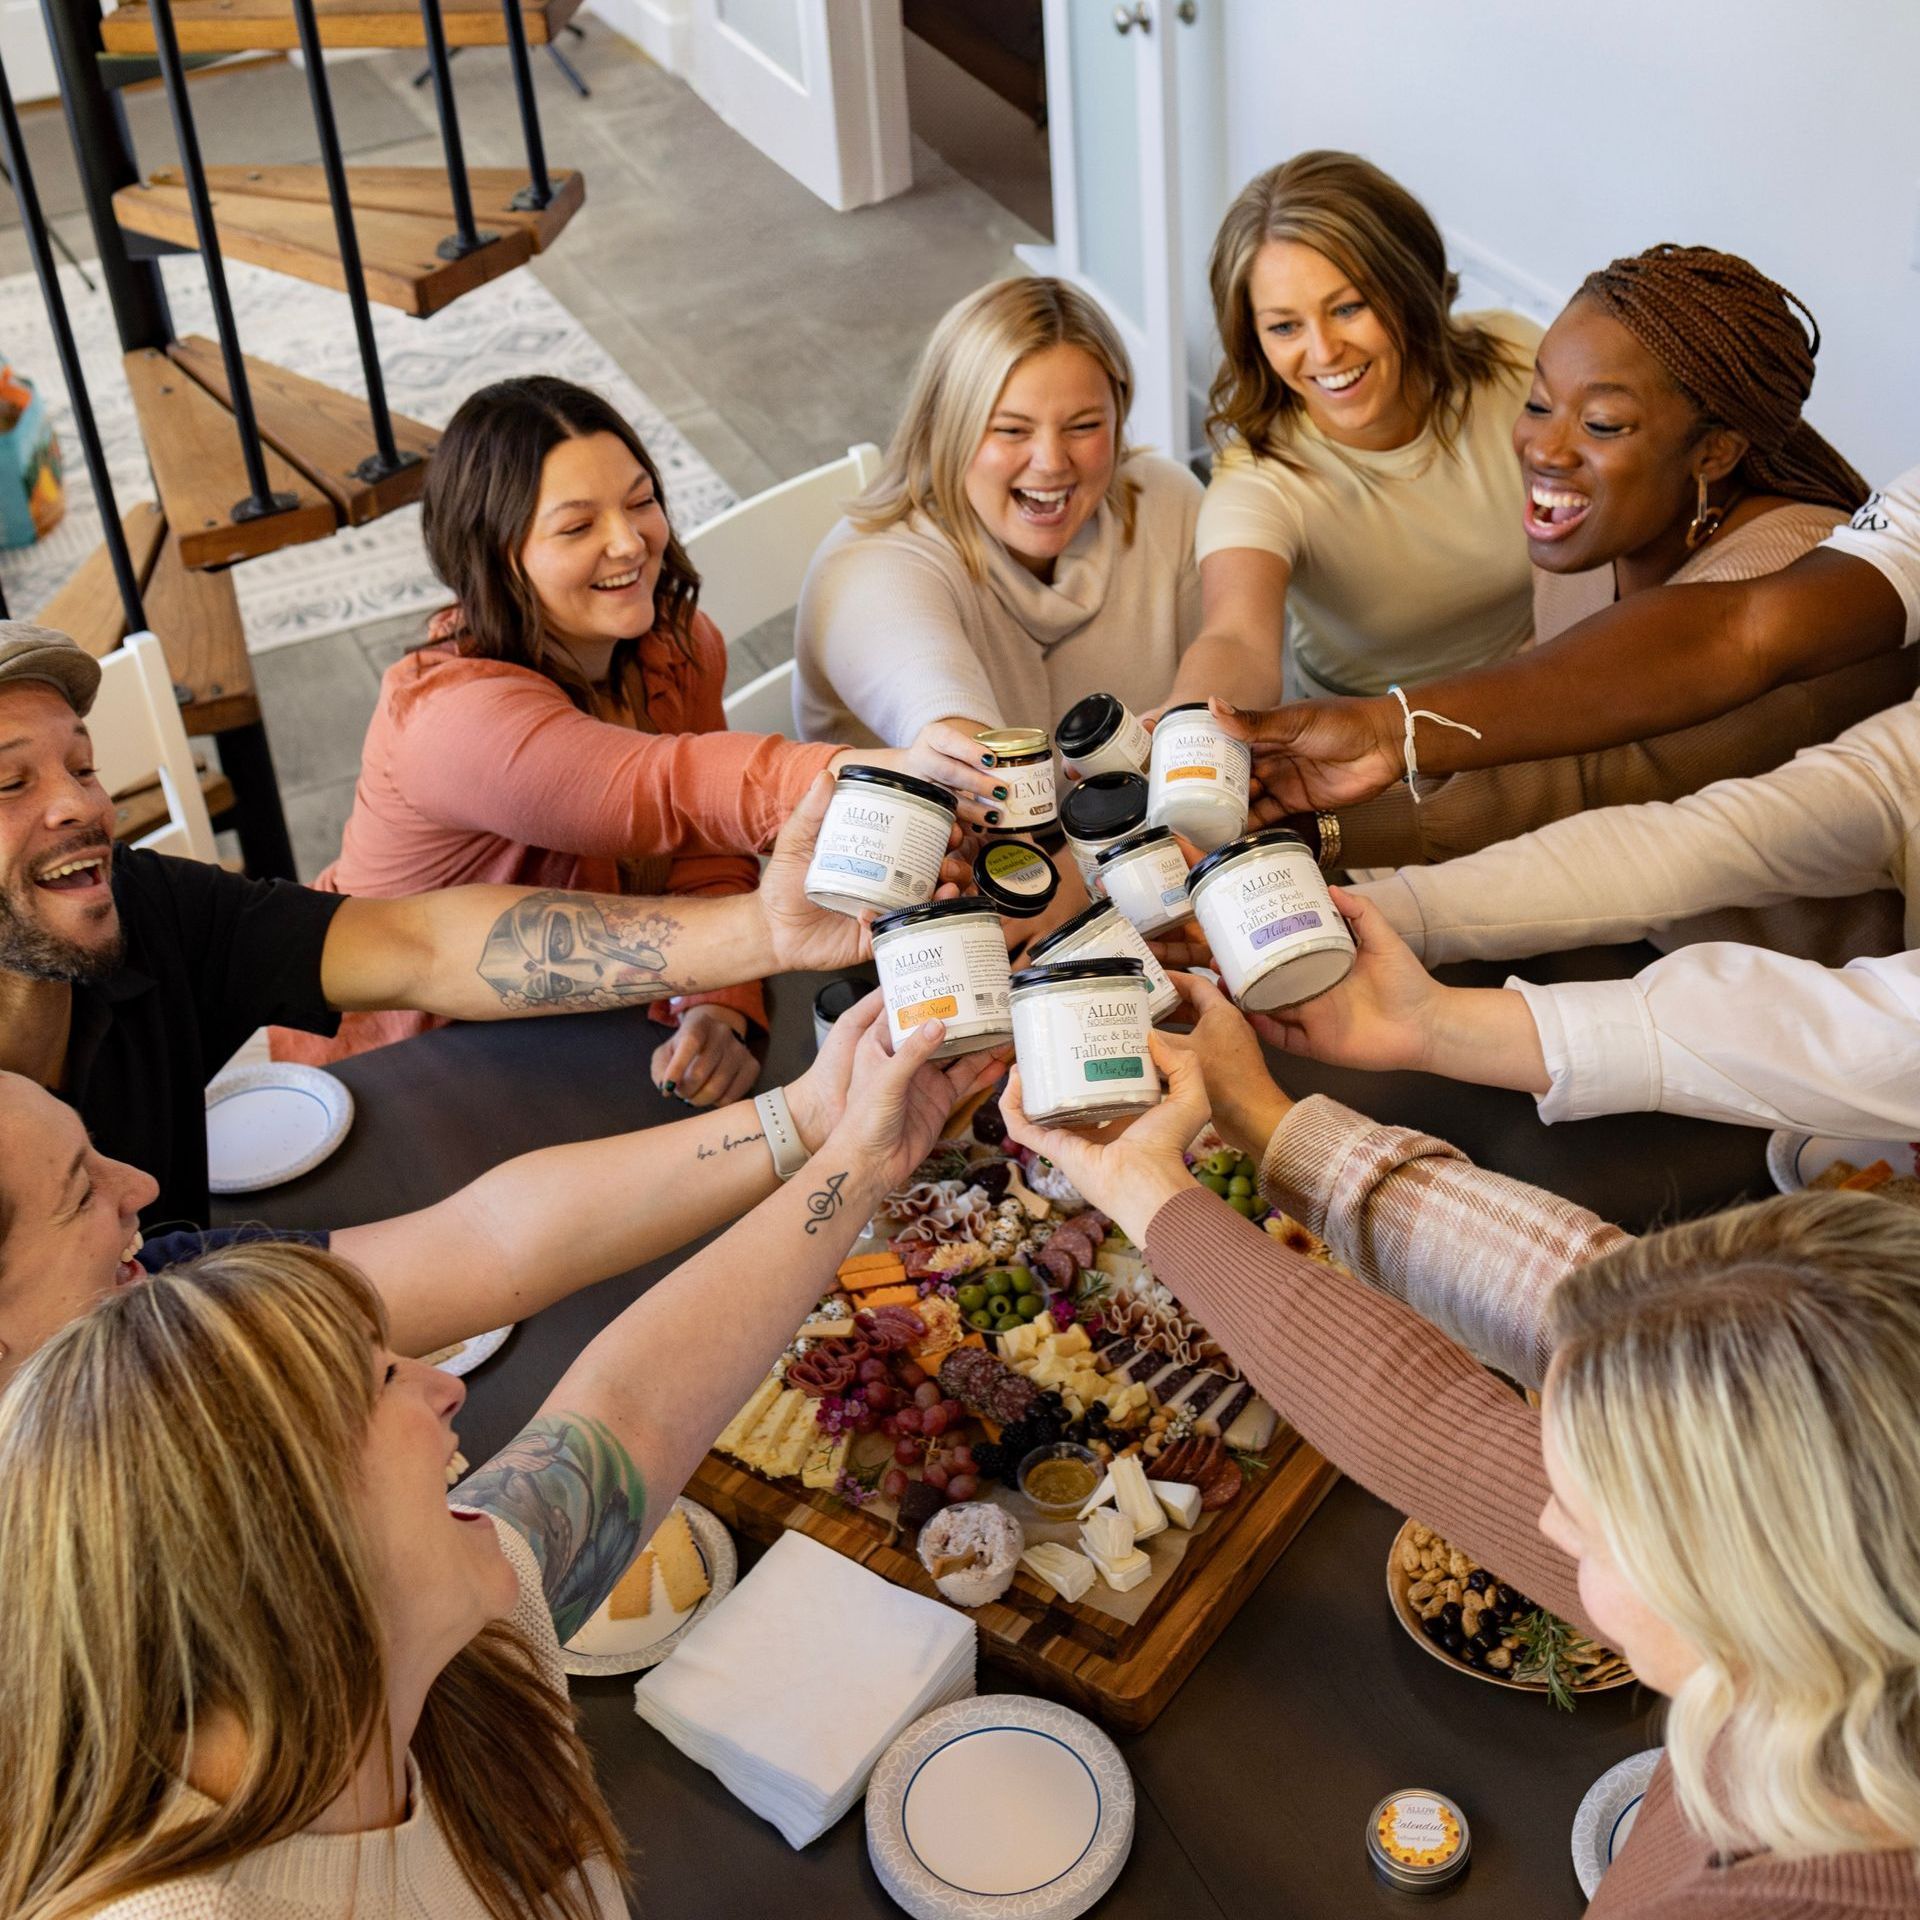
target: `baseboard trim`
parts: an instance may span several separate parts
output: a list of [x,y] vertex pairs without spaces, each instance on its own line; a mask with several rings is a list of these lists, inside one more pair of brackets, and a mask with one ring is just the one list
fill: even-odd
[[589,0],[590,10],[669,73],[684,75],[691,65],[692,19],[686,0]]

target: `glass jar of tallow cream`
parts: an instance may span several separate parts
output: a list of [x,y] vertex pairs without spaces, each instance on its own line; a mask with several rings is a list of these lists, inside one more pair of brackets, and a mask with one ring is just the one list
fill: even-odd
[[1339,983],[1354,965],[1355,945],[1345,922],[1334,906],[1314,853],[1301,834],[1276,828],[1228,844],[1201,861],[1187,878],[1193,909],[1210,944],[1219,972],[1237,1004],[1250,1011],[1266,1011],[1310,999]]
[[1138,959],[1080,959],[1025,968],[1012,975],[1013,1033],[1025,1107],[1030,1118],[1042,1125],[1098,1124],[1148,1111],[1163,1095],[1150,1050],[1149,984]]
[[1145,827],[1148,783],[1140,773],[1099,773],[1070,787],[1061,803],[1061,820],[1069,850],[1091,895],[1098,897],[1103,890],[1096,863],[1099,853]]
[[1150,988],[1149,1013],[1154,1022],[1164,1019],[1180,1005],[1180,994],[1143,937],[1109,900],[1099,899],[1027,949],[1029,965],[1052,964],[1071,959],[1100,958],[1131,958],[1141,962]]
[[993,758],[992,771],[1008,788],[1007,799],[992,803],[1000,818],[995,824],[1004,831],[1026,831],[1054,824],[1058,817],[1052,743],[1043,729],[1010,727],[979,730],[974,737]]
[[884,913],[926,903],[935,891],[957,811],[953,794],[937,784],[879,767],[853,764],[840,769],[804,883],[805,896],[816,906],[856,916],[869,907]]
[[1144,773],[1149,761],[1152,739],[1146,728],[1116,696],[1102,692],[1088,695],[1068,710],[1056,727],[1055,741],[1064,766],[1079,780],[1107,772]]
[[946,1022],[946,1036],[932,1058],[939,1060],[1007,1043],[1011,1038],[1009,956],[999,917],[988,902],[972,897],[934,902],[883,916],[872,926],[873,953],[887,1011],[890,1039],[896,1047],[919,1025],[934,1018]]
[[1190,917],[1187,864],[1169,828],[1150,826],[1100,852],[1095,866],[1103,891],[1142,934],[1150,937],[1168,930]]
[[1204,850],[1217,849],[1244,832],[1248,813],[1251,752],[1247,743],[1231,735],[1212,714],[1204,701],[1170,707],[1155,725],[1150,766],[1148,818],[1152,824],[1171,828]]

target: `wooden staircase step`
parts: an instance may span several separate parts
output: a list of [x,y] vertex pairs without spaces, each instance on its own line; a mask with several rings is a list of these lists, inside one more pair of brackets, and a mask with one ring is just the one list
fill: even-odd
[[[362,399],[251,356],[243,356],[256,417],[264,441],[327,494],[344,525],[363,525],[419,498],[425,483],[427,459],[440,438],[437,430],[397,413],[390,415],[398,451],[421,455],[420,460],[374,482],[361,478],[356,471],[377,449],[370,414]],[[231,404],[224,359],[217,341],[195,335],[172,344],[168,357],[223,404]]]
[[[524,228],[505,228],[492,243],[453,262],[439,258],[436,249],[452,230],[449,221],[379,209],[356,210],[356,229],[368,297],[421,318],[438,311],[474,288],[524,264],[534,251],[533,236]],[[343,292],[345,287],[331,210],[324,201],[297,200],[229,191],[211,195],[222,254]],[[122,228],[189,249],[198,247],[191,207],[184,186],[148,182],[122,188],[114,194],[116,215]]]
[[[331,501],[269,446],[262,449],[271,489],[296,495],[292,510],[237,522],[231,511],[249,492],[235,420],[227,407],[153,348],[125,354],[123,362],[170,535],[155,566],[153,588],[157,590],[172,553],[189,568],[216,567],[332,535],[338,523]],[[150,625],[165,637],[150,603]]]
[[[122,603],[104,540],[34,616],[35,623],[68,635],[97,659],[119,647],[127,632]],[[137,583],[144,593],[165,533],[165,521],[155,502],[140,502],[122,515],[122,525]]]
[[260,710],[232,574],[200,570],[184,559],[181,538],[169,528],[143,599],[150,628],[160,638],[188,734],[218,734],[259,720]]
[[[545,209],[523,211],[511,203],[529,181],[524,168],[469,168],[467,178],[477,226],[483,231],[519,228],[531,233],[536,253],[548,247],[584,202],[584,176],[571,168],[550,171],[552,198]],[[347,166],[350,199],[357,215],[363,210],[411,214],[438,222],[443,233],[453,232],[454,210],[447,175],[441,168],[417,166]],[[278,199],[327,204],[329,199],[324,170],[318,165],[247,166],[221,165],[205,169],[213,193],[243,193]],[[182,188],[185,180],[179,169],[164,169],[150,176],[155,184]]]
[[[172,15],[182,53],[230,53],[239,51],[296,49],[301,42],[289,0],[173,0]],[[420,10],[399,0],[315,0],[322,46],[333,48],[419,48],[426,44]],[[506,45],[506,26],[500,0],[442,0],[441,10],[449,47]],[[128,0],[100,20],[102,44],[109,55],[153,53],[156,42],[150,7],[141,0]],[[582,0],[533,0],[520,8],[529,44],[544,44],[558,37]]]
[[[157,775],[140,786],[114,796],[115,817],[112,835],[117,843],[132,843],[165,823],[169,815]],[[220,770],[208,768],[196,760],[200,786],[210,815],[216,818],[234,809],[235,795],[230,781]]]

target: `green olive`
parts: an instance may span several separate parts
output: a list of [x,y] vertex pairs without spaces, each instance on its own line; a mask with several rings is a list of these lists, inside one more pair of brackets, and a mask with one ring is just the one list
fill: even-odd
[[1196,1173],[1195,1178],[1202,1187],[1224,1197],[1229,1191],[1229,1179],[1225,1174],[1207,1170],[1201,1170]]
[[1250,1194],[1232,1194],[1227,1197],[1227,1204],[1237,1212],[1251,1220],[1261,1211],[1261,1205],[1257,1198]]
[[1015,1310],[1022,1321],[1031,1321],[1042,1312],[1044,1305],[1042,1298],[1036,1294],[1024,1293],[1017,1297]]
[[993,1329],[996,1333],[1004,1334],[1017,1330],[1023,1323],[1018,1314],[1010,1311],[1004,1311],[995,1318]]
[[1015,1282],[1011,1273],[1005,1269],[996,1269],[986,1273],[983,1277],[985,1289],[988,1294],[996,1297],[1012,1295],[1015,1291]]
[[1228,1182],[1227,1191],[1229,1195],[1248,1195],[1254,1191],[1254,1181],[1245,1173],[1236,1173]]
[[956,1289],[956,1301],[963,1313],[971,1314],[984,1306],[988,1297],[985,1287],[978,1284],[965,1284]]
[[997,1323],[995,1315],[984,1307],[967,1313],[968,1324],[977,1331],[984,1332],[995,1331]]

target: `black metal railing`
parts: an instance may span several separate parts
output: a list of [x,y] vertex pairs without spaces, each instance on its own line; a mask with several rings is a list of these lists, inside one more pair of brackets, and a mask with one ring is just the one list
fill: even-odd
[[459,259],[498,239],[497,233],[476,228],[454,93],[450,59],[439,0],[419,0],[446,165],[456,221],[456,232],[439,243],[437,254],[450,261]]

